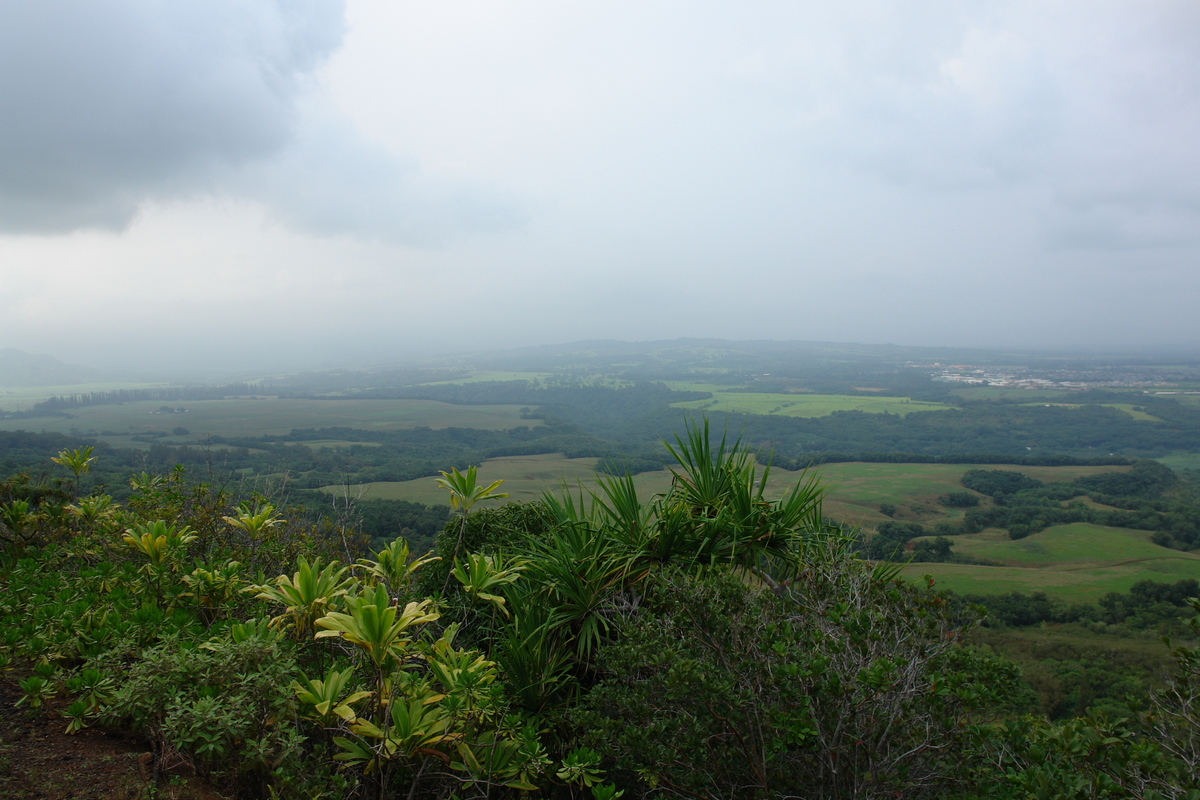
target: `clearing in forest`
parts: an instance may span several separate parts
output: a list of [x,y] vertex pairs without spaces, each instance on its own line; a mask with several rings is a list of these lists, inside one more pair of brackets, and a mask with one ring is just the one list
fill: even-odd
[[230,437],[284,435],[301,428],[347,427],[376,431],[385,431],[420,427],[439,428],[456,427],[495,430],[542,425],[541,420],[522,420],[519,405],[458,405],[429,400],[393,400],[258,398],[243,397],[217,400],[161,401],[141,401],[124,404],[87,406],[68,410],[64,416],[0,420],[0,430],[34,430],[85,435],[103,435],[106,431],[121,437],[155,431],[168,433],[177,427],[184,427],[190,434],[163,439],[166,443],[186,443],[210,435]]
[[1200,553],[1184,552],[1158,546],[1149,540],[1152,532],[1081,523],[1053,526],[1019,540],[1011,540],[1006,533],[992,528],[981,533],[951,537],[954,552],[997,562],[1003,566],[988,566],[913,562],[904,568],[904,573],[913,579],[928,574],[935,578],[937,586],[961,593],[992,594],[1042,591],[1069,601],[1094,601],[1107,592],[1126,592],[1135,583],[1144,580],[1172,583],[1185,578],[1200,578]]

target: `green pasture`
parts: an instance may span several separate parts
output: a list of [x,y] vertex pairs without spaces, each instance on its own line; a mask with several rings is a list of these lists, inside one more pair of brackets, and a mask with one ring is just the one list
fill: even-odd
[[0,383],[0,410],[9,411],[18,411],[29,410],[34,405],[51,397],[123,390],[134,390],[163,388],[174,384],[134,382],[98,382],[64,385],[29,387],[5,387]]
[[1181,451],[1176,451],[1155,460],[1175,470],[1184,469],[1189,469],[1200,470],[1200,453],[1196,453]]
[[976,534],[955,536],[953,540],[955,551],[967,555],[992,560],[1011,567],[1040,567],[1052,564],[1058,569],[1078,566],[1109,565],[1167,558],[1180,558],[1200,564],[1200,554],[1182,553],[1155,545],[1149,540],[1150,532],[1102,526],[1089,523],[1073,523],[1052,527],[1018,540],[1011,540],[1005,531],[989,530]]
[[[855,462],[826,465],[813,470],[829,489],[824,509],[827,516],[850,524],[871,527],[889,519],[878,510],[881,503],[897,505],[896,519],[921,522],[927,524],[960,518],[964,512],[937,504],[937,497],[953,491],[964,491],[960,481],[962,474],[975,465],[875,464]],[[505,480],[502,490],[510,493],[512,500],[525,501],[539,498],[543,492],[556,490],[565,482],[572,486],[594,487],[595,458],[569,459],[560,454],[490,459],[479,466],[479,481]],[[445,502],[445,494],[431,477],[404,482],[382,482],[359,487],[368,499],[398,499],[429,504]],[[1082,475],[1125,470],[1129,467],[1010,467],[1043,481],[1069,480]],[[637,474],[635,481],[644,499],[669,488],[670,474],[667,470]],[[772,467],[766,491],[769,496],[780,496],[805,475],[801,473]]]
[[948,410],[954,407],[941,404],[913,400],[903,397],[832,395],[801,393],[764,393],[729,391],[729,387],[697,382],[668,382],[670,388],[687,391],[707,391],[713,394],[712,399],[687,401],[671,404],[675,407],[718,412],[792,416],[809,418],[829,415],[837,411],[855,410],[870,413],[888,413],[904,415],[915,411]]
[[1032,397],[1061,398],[1069,397],[1072,393],[1066,390],[1042,389],[1030,389],[1015,387],[1000,387],[968,385],[954,387],[950,393],[954,395],[968,399],[976,400],[1026,398]]
[[[568,459],[562,453],[489,459],[479,466],[478,481],[484,485],[496,480],[504,480],[499,490],[509,494],[508,500],[488,501],[483,505],[494,506],[513,501],[525,502],[539,498],[544,491],[557,489],[564,481],[573,486],[582,483],[588,486],[594,486],[595,470],[599,458]],[[427,477],[403,482],[382,482],[352,486],[350,491],[361,494],[362,499],[404,500],[429,505],[447,503],[448,493],[436,483],[436,477]],[[345,491],[345,487],[329,486],[321,489],[328,492]]]
[[[950,564],[912,564],[903,568],[904,575],[916,579],[927,573],[934,576],[939,586],[960,592],[981,594],[1043,591],[1071,600],[1094,600],[1110,591],[1126,591],[1137,581],[1147,579],[1172,582],[1186,577],[1200,577],[1200,555],[1164,549],[1149,541],[1149,532],[1082,524],[1057,526],[1014,542],[1003,530],[953,537],[954,551],[998,562],[1004,566],[986,567]],[[851,463],[828,465],[817,471],[830,490],[824,506],[828,517],[870,528],[887,519],[878,509],[879,503],[890,502],[898,507],[897,518],[929,523],[961,517],[962,511],[939,506],[935,498],[950,491],[963,491],[959,479],[973,465],[920,465]],[[485,505],[535,500],[547,491],[558,491],[564,483],[573,489],[595,489],[595,458],[569,459],[562,454],[493,458],[479,466],[480,483],[503,479],[500,489],[511,497]],[[431,504],[446,504],[448,496],[432,476],[405,482],[387,482],[348,487],[352,493],[367,499],[396,499]],[[1031,467],[1013,468],[1042,481],[1067,480],[1082,475],[1128,468],[1114,467]],[[670,487],[670,472],[660,471],[634,476],[643,500]],[[779,496],[802,477],[801,473],[773,468],[767,490],[768,496]],[[347,487],[329,486],[325,492],[346,492]]]
[[434,385],[459,384],[485,382],[505,382],[522,380],[529,381],[543,380],[559,376],[555,373],[541,372],[500,371],[484,371],[471,371],[470,377],[441,381],[431,381],[419,385]]
[[379,447],[383,445],[378,442],[366,442],[346,440],[326,439],[315,440],[300,442],[306,446],[317,451],[323,448],[334,449],[349,448],[354,446]]
[[[149,431],[169,431],[178,426],[187,428],[191,440],[208,435],[233,436],[284,435],[297,428],[350,427],[369,430],[394,430],[418,427],[440,428],[459,427],[495,430],[540,425],[541,421],[520,419],[520,405],[466,406],[423,400],[281,399],[266,397],[216,400],[178,401],[168,404],[158,401],[141,401],[127,404],[91,406],[69,410],[68,416],[0,420],[0,430],[28,430],[99,435],[106,431],[121,434]],[[183,413],[158,413],[163,405],[188,409]]]
[[1079,523],[1052,527],[1013,542],[1004,531],[988,530],[978,534],[957,536],[952,539],[955,552],[999,562],[1003,566],[915,563],[904,567],[904,575],[916,579],[925,574],[933,575],[939,586],[961,593],[990,594],[1041,591],[1071,601],[1094,601],[1107,592],[1124,592],[1140,580],[1173,582],[1186,578],[1200,578],[1200,553],[1180,552],[1152,544],[1149,532]]
[[1162,422],[1163,420],[1144,411],[1138,410],[1133,404],[1115,403],[1113,404],[1103,404],[1107,407],[1115,408],[1125,412],[1137,420]]
[[845,522],[866,527],[876,525],[889,519],[878,509],[881,504],[888,503],[896,506],[895,520],[920,522],[927,525],[960,518],[963,512],[940,505],[936,500],[945,493],[965,491],[961,484],[961,477],[966,471],[977,468],[1013,470],[1045,482],[1068,481],[1081,476],[1130,469],[1122,466],[1040,467],[997,465],[906,464],[849,462],[819,466],[814,469],[831,489],[824,508],[827,515]]

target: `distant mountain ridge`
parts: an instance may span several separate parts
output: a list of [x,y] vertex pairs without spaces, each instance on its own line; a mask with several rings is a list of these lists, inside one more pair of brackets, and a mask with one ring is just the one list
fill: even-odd
[[0,386],[16,387],[23,386],[51,386],[76,384],[101,378],[100,371],[76,365],[67,364],[51,356],[42,354],[32,354],[12,348],[0,348]]

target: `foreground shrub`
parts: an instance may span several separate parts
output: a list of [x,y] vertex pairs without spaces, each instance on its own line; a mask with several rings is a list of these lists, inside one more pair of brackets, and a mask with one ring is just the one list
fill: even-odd
[[130,669],[107,709],[109,721],[144,731],[150,738],[163,765],[170,766],[173,761],[184,761],[219,784],[228,786],[265,784],[271,772],[279,769],[298,754],[302,739],[296,728],[286,688],[296,674],[294,658],[274,637],[251,637],[238,641],[224,637],[202,643],[174,638],[148,649]]
[[853,798],[896,792],[907,796],[944,796],[970,779],[960,766],[968,725],[1003,707],[1031,701],[1013,665],[957,647],[967,621],[954,618],[941,599],[910,585],[893,581],[894,571],[872,567],[852,557],[849,542],[832,536],[809,541],[805,568],[788,586],[773,592],[741,571],[712,571],[700,577],[680,571],[662,573],[647,585],[639,607],[621,615],[619,642],[600,651],[603,678],[570,716],[579,742],[600,752],[628,786],[659,787],[677,795],[712,798],[787,796]]

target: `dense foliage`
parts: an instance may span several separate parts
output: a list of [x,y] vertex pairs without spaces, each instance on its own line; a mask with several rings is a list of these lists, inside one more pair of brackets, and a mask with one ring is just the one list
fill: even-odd
[[[1200,651],[1176,646],[1177,677],[1140,715],[1052,724],[1028,714],[1036,699],[1012,664],[964,643],[977,618],[969,607],[896,578],[895,567],[858,558],[859,538],[823,519],[821,485],[805,479],[778,501],[763,496],[767,476],[750,452],[695,425],[667,449],[676,467],[670,490],[643,503],[629,478],[602,478],[598,492],[468,513],[500,487],[477,485],[473,469],[443,473],[454,515],[427,556],[416,558],[402,538],[368,554],[365,537],[349,526],[280,509],[260,494],[236,497],[217,485],[187,482],[184,468],[135,474],[123,501],[93,488],[97,452],[82,447],[57,454],[65,480],[9,477],[0,490],[1,667],[20,681],[22,714],[60,716],[67,729],[100,726],[138,731],[151,744],[159,767],[186,762],[230,797],[662,797],[740,798],[803,797],[1195,798],[1198,737],[1195,698]],[[1188,586],[1143,591],[1149,604],[1176,604]]]

